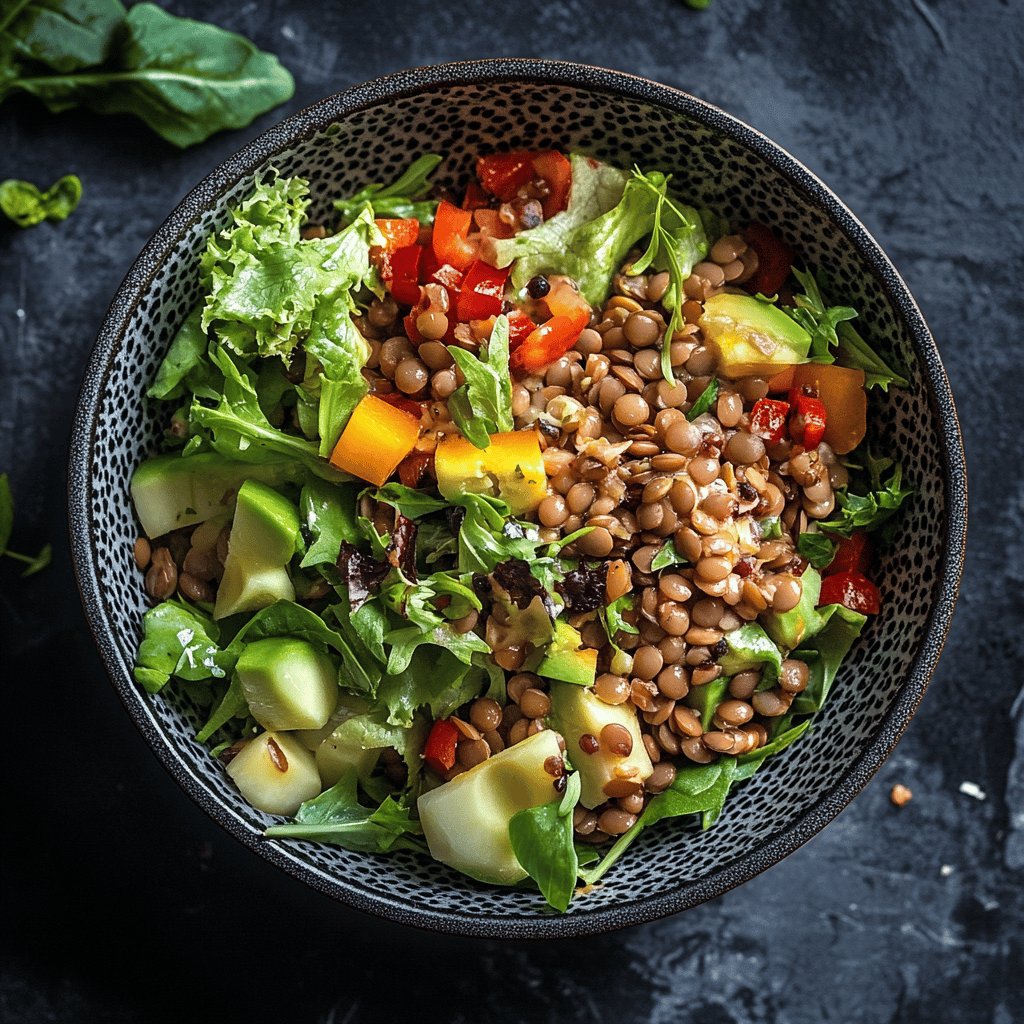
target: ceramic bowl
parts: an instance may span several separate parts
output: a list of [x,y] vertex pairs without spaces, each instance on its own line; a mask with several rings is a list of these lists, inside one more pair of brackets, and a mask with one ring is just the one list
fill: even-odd
[[[623,73],[566,63],[513,59],[454,64],[400,72],[331,96],[279,124],[218,167],[181,202],[138,257],[109,308],[88,367],[75,420],[70,469],[70,521],[75,565],[86,612],[106,667],[128,711],[164,765],[196,802],[241,842],[329,897],[396,921],[454,933],[515,938],[581,935],[632,925],[694,906],[752,877],[790,853],[834,818],[871,777],[892,750],[923,697],[948,629],[963,563],[966,510],[964,455],[951,393],[935,344],[910,293],[877,243],[832,192],[781,147],[722,111],[677,90]],[[269,818],[247,806],[216,761],[194,739],[199,713],[174,687],[153,698],[133,684],[131,669],[147,599],[131,555],[137,528],[127,488],[134,468],[155,449],[167,411],[143,395],[176,329],[199,297],[196,261],[209,233],[225,223],[228,205],[246,192],[254,172],[270,167],[311,181],[314,222],[329,215],[331,198],[373,181],[389,180],[417,154],[432,151],[446,155],[436,179],[456,186],[468,179],[475,153],[497,147],[582,149],[616,164],[671,171],[680,193],[742,223],[755,219],[775,227],[808,263],[827,268],[871,342],[909,368],[909,390],[870,393],[871,437],[901,460],[915,495],[876,573],[885,602],[844,665],[829,704],[805,739],[776,758],[731,796],[719,823],[703,834],[674,821],[646,831],[600,885],[557,916],[530,890],[487,888],[413,852],[377,857],[309,843],[288,843],[261,838]]]

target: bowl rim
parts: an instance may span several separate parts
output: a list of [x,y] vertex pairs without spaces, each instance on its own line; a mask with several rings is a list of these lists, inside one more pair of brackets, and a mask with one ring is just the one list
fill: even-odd
[[[286,118],[226,159],[183,198],[132,263],[105,316],[84,373],[71,433],[68,475],[68,513],[73,565],[84,610],[104,665],[127,711],[158,759],[187,794],[233,837],[310,886],[350,906],[396,922],[445,933],[494,938],[551,938],[590,935],[647,922],[699,905],[752,878],[790,854],[829,823],[860,792],[893,750],[920,704],[948,633],[964,565],[967,518],[966,466],[962,439],[950,386],[934,340],[911,293],[881,247],[848,208],[815,174],[767,136],[709,103],[673,87],[621,71],[566,61],[513,57],[454,62],[400,70],[332,94]],[[928,396],[944,443],[943,466],[946,506],[943,556],[922,641],[905,680],[872,739],[829,790],[785,828],[710,874],[634,901],[558,916],[548,913],[474,916],[410,906],[399,898],[353,884],[296,859],[283,844],[263,839],[244,819],[218,800],[165,736],[133,680],[130,655],[112,637],[92,536],[90,468],[100,401],[107,374],[131,318],[173,246],[212,202],[269,158],[327,128],[331,123],[382,103],[446,87],[498,82],[562,85],[649,103],[690,117],[732,139],[768,163],[832,221],[867,264],[910,335],[928,383]]]

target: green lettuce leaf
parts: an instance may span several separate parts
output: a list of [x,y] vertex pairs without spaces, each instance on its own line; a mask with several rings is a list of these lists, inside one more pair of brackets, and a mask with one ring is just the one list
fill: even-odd
[[811,565],[818,569],[826,568],[835,557],[837,545],[824,534],[818,532],[812,533],[806,532],[799,535],[797,545],[798,552],[809,561]]
[[481,343],[478,358],[466,350],[455,346],[448,346],[448,350],[465,377],[465,382],[448,398],[448,408],[454,422],[462,434],[478,448],[486,449],[490,442],[489,434],[513,431],[514,423],[511,408],[511,380],[509,368],[509,325],[507,316],[497,316],[489,341]]
[[217,400],[222,390],[222,377],[208,359],[209,341],[206,333],[202,327],[202,306],[198,305],[188,316],[175,336],[151,386],[147,391],[147,397],[165,400],[178,399],[190,393],[201,397]]
[[823,620],[822,628],[812,638],[791,654],[792,658],[805,661],[809,668],[809,679],[807,688],[795,698],[791,709],[793,715],[814,714],[824,706],[839,668],[867,621],[866,615],[848,609],[841,605],[828,605],[820,610]]
[[322,565],[335,566],[343,542],[356,543],[361,539],[356,520],[356,506],[360,486],[356,484],[333,485],[319,479],[311,479],[303,486],[300,497],[300,518],[311,539],[301,563],[301,568],[312,568]]
[[834,518],[818,523],[821,529],[847,538],[858,529],[873,533],[885,527],[907,499],[914,494],[914,489],[902,486],[902,466],[892,458],[886,457],[875,459],[869,450],[865,453],[871,490],[865,495],[850,493],[849,487],[839,490],[836,495],[837,510]]
[[25,228],[37,225],[43,221],[59,222],[65,220],[77,206],[82,194],[82,184],[76,175],[65,175],[44,192],[28,181],[10,179],[0,182],[0,212],[20,227]]
[[148,610],[143,617],[143,638],[137,653],[134,674],[137,681],[150,693],[158,693],[172,677],[194,681],[226,678],[233,669],[237,655],[223,651],[219,644],[220,630],[210,617],[183,601],[171,600],[163,602]]

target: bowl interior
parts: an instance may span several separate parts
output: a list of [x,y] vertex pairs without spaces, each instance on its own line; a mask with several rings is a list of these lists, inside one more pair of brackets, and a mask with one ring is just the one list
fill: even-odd
[[91,434],[83,507],[88,515],[87,540],[77,550],[95,596],[89,611],[122,696],[167,765],[200,802],[242,839],[330,894],[394,918],[464,931],[508,934],[592,930],[652,916],[626,904],[653,906],[668,892],[679,893],[670,910],[707,898],[698,883],[747,859],[829,794],[879,731],[918,653],[940,582],[946,515],[942,437],[920,358],[877,273],[810,193],[706,115],[584,86],[518,81],[474,81],[428,87],[395,97],[384,96],[316,131],[307,127],[260,165],[309,179],[315,199],[310,217],[329,219],[330,199],[373,181],[389,180],[420,152],[435,151],[446,157],[436,179],[456,186],[466,180],[474,153],[494,147],[551,146],[588,151],[613,162],[672,172],[681,194],[739,222],[756,219],[778,228],[807,262],[821,267],[842,286],[838,297],[860,310],[858,324],[872,343],[910,369],[910,391],[871,392],[871,433],[880,448],[899,457],[916,495],[878,572],[886,605],[844,665],[829,704],[804,740],[773,760],[731,797],[717,826],[703,834],[669,822],[646,832],[597,889],[574,902],[566,918],[554,919],[533,891],[486,888],[417,855],[369,856],[311,844],[268,843],[258,839],[270,818],[251,809],[193,736],[199,719],[193,706],[172,688],[155,699],[137,691],[129,675],[147,601],[130,553],[137,530],[127,489],[139,461],[154,451],[168,411],[143,395],[176,329],[200,296],[195,263],[208,234],[224,222],[226,205],[244,193],[251,178],[240,159],[202,197],[187,200],[165,228],[159,251],[148,251],[133,272],[137,293],[107,326],[117,334],[81,426]]

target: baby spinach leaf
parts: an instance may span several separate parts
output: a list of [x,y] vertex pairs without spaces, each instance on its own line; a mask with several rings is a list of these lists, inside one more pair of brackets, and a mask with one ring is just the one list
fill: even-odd
[[236,718],[245,718],[248,713],[248,705],[237,673],[233,673],[230,682],[221,699],[204,725],[195,736],[198,742],[205,743],[230,721]]
[[804,533],[798,535],[797,550],[817,569],[824,569],[831,563],[835,556],[837,545],[823,533]]
[[151,386],[147,391],[148,397],[164,400],[177,399],[188,393],[215,400],[221,396],[223,378],[210,363],[208,356],[209,342],[206,331],[201,326],[202,310],[201,304],[190,313],[175,336]]
[[800,738],[811,726],[810,719],[781,732],[768,743],[754,751],[741,755],[736,759],[737,763],[733,779],[734,784],[749,778],[759,769],[767,758],[781,751]]
[[509,824],[509,836],[516,859],[537,885],[548,904],[562,913],[567,909],[575,889],[578,870],[578,859],[573,840],[573,811],[579,798],[580,784],[578,773],[572,773],[568,778],[564,796],[549,803],[522,810],[513,816]]
[[448,350],[465,377],[465,382],[449,398],[448,405],[453,421],[463,435],[478,448],[486,449],[490,442],[489,434],[512,431],[514,426],[511,408],[511,379],[509,369],[509,319],[503,315],[497,318],[489,340],[480,344],[479,359],[466,350],[455,346],[448,346]]
[[445,717],[463,704],[477,696],[493,682],[483,668],[477,663],[467,664],[449,650],[430,644],[416,646],[408,666],[401,673],[385,675],[380,684],[377,698],[388,710],[388,721],[395,725],[410,726],[418,709],[427,707],[433,719]]
[[0,100],[4,97],[8,81],[17,78],[21,65],[29,62],[42,65],[56,72],[66,73],[103,63],[110,52],[115,36],[125,17],[125,7],[117,0],[9,0],[0,16]]
[[701,415],[709,411],[717,400],[720,387],[717,379],[712,379],[701,394],[694,402],[691,408],[686,414],[687,420],[692,421]]
[[363,806],[358,800],[356,771],[345,772],[334,786],[301,805],[293,823],[273,825],[264,832],[268,838],[306,839],[335,844],[349,849],[366,852],[385,852],[392,849],[407,848],[421,849],[421,844],[411,841],[409,837],[422,835],[420,823],[411,817],[410,808],[401,806],[393,797],[387,797],[376,810]]
[[616,651],[620,650],[615,638],[619,632],[638,635],[639,629],[625,620],[622,613],[633,610],[634,604],[634,597],[633,593],[627,593],[605,606],[599,615],[610,643]]
[[841,605],[829,605],[820,610],[825,625],[811,638],[790,656],[805,661],[809,668],[809,679],[807,688],[795,698],[792,707],[792,713],[799,715],[816,713],[824,706],[839,668],[867,621],[866,615],[847,609]]
[[691,687],[685,699],[686,705],[694,709],[700,716],[702,729],[706,732],[711,730],[714,716],[718,707],[726,697],[729,683],[729,677],[723,675],[700,686]]
[[74,211],[81,197],[82,187],[79,178],[74,175],[65,175],[47,190],[42,191],[32,183],[16,179],[10,179],[0,182],[0,212],[20,227],[25,228],[37,225],[43,221],[59,222],[64,220]]
[[369,202],[375,217],[390,218],[416,218],[423,224],[429,224],[433,222],[438,201],[422,199],[431,188],[430,176],[442,159],[438,154],[425,154],[414,161],[401,176],[389,185],[373,184],[365,187],[349,198],[336,200],[334,205],[341,215],[341,224],[350,223]]
[[[39,18],[27,25],[16,15],[28,5],[17,3],[14,20],[2,27],[16,34],[8,73],[0,82],[0,101],[16,89],[37,97],[54,113],[82,105],[100,113],[127,113],[137,116],[162,137],[181,148],[200,142],[221,129],[246,127],[256,117],[291,97],[295,88],[291,77],[275,57],[256,48],[248,39],[206,23],[176,17],[149,3],[137,3],[128,12],[106,1],[91,5],[75,0],[48,0],[45,7],[63,17],[41,26]],[[75,24],[78,9],[92,7],[100,14],[85,26]],[[53,25],[60,30],[41,44]]]
[[761,626],[755,623],[747,623],[741,627],[726,633],[723,638],[728,646],[728,652],[718,659],[725,675],[730,676],[752,669],[763,669],[759,689],[769,688],[777,682],[781,671],[782,655],[779,649]]
[[362,493],[371,495],[375,500],[389,504],[408,518],[414,520],[449,507],[447,502],[425,491],[412,488],[393,482],[376,489],[370,488]]

